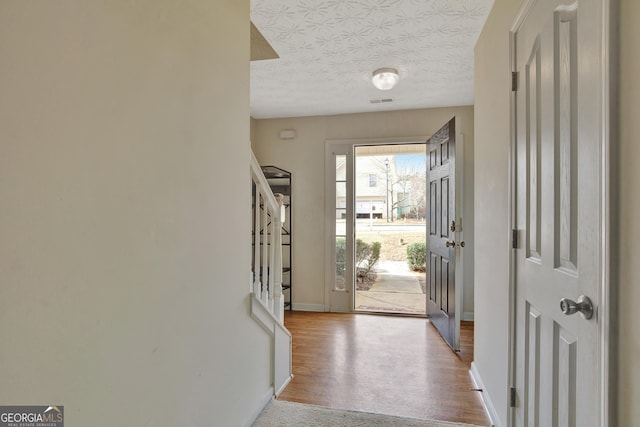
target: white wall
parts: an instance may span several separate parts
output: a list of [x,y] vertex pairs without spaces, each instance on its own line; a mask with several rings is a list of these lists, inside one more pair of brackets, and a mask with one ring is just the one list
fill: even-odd
[[[273,164],[293,172],[292,186],[294,259],[294,307],[321,309],[324,304],[324,160],[325,140],[330,139],[388,138],[401,137],[430,136],[456,114],[460,117],[464,138],[465,156],[464,167],[466,192],[463,217],[467,226],[465,237],[466,241],[465,254],[467,265],[465,273],[465,291],[464,312],[473,312],[473,251],[468,249],[473,247],[473,165],[474,151],[473,128],[473,106],[462,107],[329,116],[277,119],[253,120],[253,133],[252,146],[257,158],[262,165]],[[296,129],[297,137],[293,140],[280,140],[278,136],[281,129]]]
[[[509,216],[508,195],[509,94],[508,32],[521,0],[497,0],[476,46],[475,53],[475,125],[476,245],[475,364],[485,383],[485,387],[497,409],[501,425],[506,425],[507,406],[508,368],[508,231],[505,226]],[[617,396],[617,421],[611,425],[631,426],[640,418],[640,365],[636,362],[640,351],[640,324],[637,320],[637,308],[640,304],[640,264],[637,259],[640,249],[640,177],[637,161],[640,157],[640,88],[636,80],[640,72],[640,30],[636,24],[640,14],[640,4],[635,0],[619,0],[620,14],[620,71],[613,76],[620,83],[619,115],[613,118],[618,126],[619,139],[613,141],[614,155],[613,179],[620,196],[612,206],[615,225],[612,244],[617,256],[612,259],[612,269],[614,273],[613,290],[617,294],[619,310],[618,323],[619,346],[617,360],[613,362],[618,371],[619,384],[612,390],[611,397]]]
[[247,313],[250,251],[249,110],[249,2],[192,0],[88,1],[0,1],[0,344],[0,403],[5,404],[64,404],[69,426],[112,426],[243,425],[258,407],[270,385],[269,340]]

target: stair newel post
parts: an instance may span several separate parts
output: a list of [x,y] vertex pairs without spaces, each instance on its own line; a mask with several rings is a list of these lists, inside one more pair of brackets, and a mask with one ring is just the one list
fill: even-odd
[[277,203],[277,211],[274,215],[274,236],[275,240],[273,245],[274,251],[273,265],[274,273],[274,286],[273,290],[274,306],[274,315],[280,322],[284,322],[284,298],[282,284],[282,272],[283,268],[282,255],[282,225],[285,221],[281,216],[283,210],[284,198],[283,194],[277,193],[275,196]]

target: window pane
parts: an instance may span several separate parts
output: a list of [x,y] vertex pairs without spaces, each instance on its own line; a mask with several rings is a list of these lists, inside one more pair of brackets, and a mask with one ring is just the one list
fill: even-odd
[[343,209],[343,211],[342,212],[336,211],[336,216],[340,217],[336,219],[336,238],[338,238],[347,235],[346,222],[343,215],[347,215],[346,214]]
[[336,237],[336,261],[335,259],[336,270],[335,289],[344,290],[345,288],[345,276],[346,266],[345,261],[346,241],[345,237]]
[[346,183],[344,182],[336,182],[336,208],[346,208]]
[[336,180],[339,181],[345,181],[346,179],[346,156],[344,155],[337,155],[335,156],[336,166]]

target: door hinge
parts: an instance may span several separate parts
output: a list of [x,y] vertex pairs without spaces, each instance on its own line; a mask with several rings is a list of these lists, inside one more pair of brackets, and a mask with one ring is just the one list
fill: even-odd
[[518,73],[517,71],[513,71],[512,74],[512,89],[510,90],[514,91],[517,91],[518,89]]
[[509,394],[509,405],[511,408],[515,408],[516,406],[516,388],[514,387],[510,387]]
[[518,249],[518,230],[516,229],[512,229],[512,248],[514,249]]

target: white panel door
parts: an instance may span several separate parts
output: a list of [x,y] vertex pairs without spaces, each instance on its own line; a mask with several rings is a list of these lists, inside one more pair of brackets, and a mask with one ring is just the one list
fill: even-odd
[[[594,426],[599,424],[600,392],[600,373],[598,314],[602,280],[602,127],[601,67],[602,7],[600,0],[581,0],[576,3],[558,0],[540,0],[535,2],[515,32],[518,85],[516,96],[516,223],[518,242],[515,252],[516,320],[515,382],[516,394],[515,422],[519,426]],[[588,304],[573,307],[570,300],[576,301],[583,295],[590,298],[594,312],[589,319]],[[576,307],[584,311],[570,314]]]

